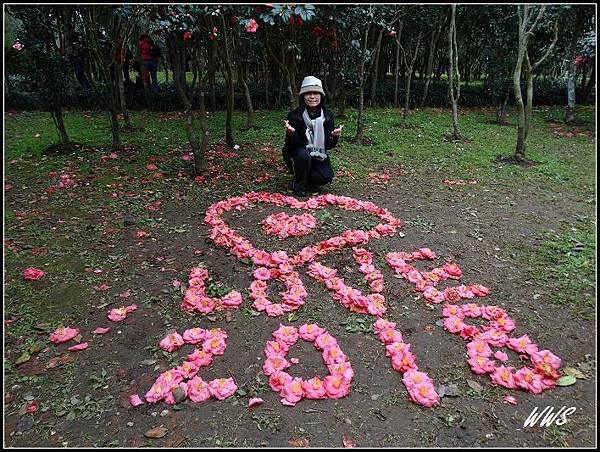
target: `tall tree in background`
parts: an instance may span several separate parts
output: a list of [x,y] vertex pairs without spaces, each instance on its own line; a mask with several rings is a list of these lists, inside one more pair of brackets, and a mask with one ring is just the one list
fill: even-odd
[[463,138],[458,125],[458,101],[460,97],[460,74],[458,70],[458,52],[456,34],[456,5],[452,4],[451,7],[451,16],[448,37],[449,65],[448,78],[450,99],[452,106],[452,139],[459,140]]
[[578,57],[580,55],[579,43],[585,32],[586,25],[590,26],[590,18],[594,16],[594,11],[593,7],[582,5],[572,5],[564,7],[567,9],[565,16],[569,23],[567,29],[571,33],[569,45],[565,59],[567,64],[567,104],[565,108],[565,123],[570,124],[575,123],[576,89],[576,77],[578,66],[581,66],[582,56]]
[[73,80],[73,69],[68,57],[68,50],[64,44],[70,40],[68,30],[73,28],[64,24],[73,24],[73,11],[71,6],[47,6],[11,5],[8,10],[13,16],[21,21],[22,31],[18,40],[5,55],[5,63],[12,73],[20,74],[28,80],[32,89],[39,93],[44,109],[51,114],[60,140],[60,145],[65,153],[72,150],[72,144],[67,132],[64,121],[63,110],[64,101],[69,89],[69,80]]
[[[557,20],[554,24],[554,39],[537,62],[531,64],[528,48],[530,39],[534,32],[539,26],[542,18],[546,10],[546,6],[541,6],[537,7],[528,5],[518,5],[518,12],[519,27],[518,38],[518,49],[516,65],[513,75],[513,81],[516,101],[519,115],[517,141],[515,153],[515,160],[518,162],[526,162],[525,154],[526,150],[526,141],[531,120],[533,93],[533,78],[540,66],[552,51],[558,38],[558,25]],[[527,93],[526,102],[524,102],[521,87],[521,77],[524,65],[527,84]]]

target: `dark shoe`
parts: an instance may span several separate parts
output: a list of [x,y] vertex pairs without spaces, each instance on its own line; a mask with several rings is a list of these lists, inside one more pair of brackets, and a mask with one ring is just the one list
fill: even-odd
[[305,197],[307,196],[306,191],[302,190],[295,190],[294,193],[297,197]]

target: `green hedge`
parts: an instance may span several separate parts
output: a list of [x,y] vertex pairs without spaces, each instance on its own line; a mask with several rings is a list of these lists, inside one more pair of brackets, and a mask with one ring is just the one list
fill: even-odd
[[[173,83],[162,83],[156,93],[146,93],[142,90],[128,90],[126,94],[128,108],[132,110],[177,111],[182,109],[175,87]],[[566,104],[567,100],[566,80],[554,79],[542,79],[534,81],[534,105],[555,105]],[[463,107],[475,107],[496,106],[498,102],[491,86],[484,84],[461,86],[459,105]],[[85,92],[74,88],[65,100],[64,108],[80,110],[97,110],[103,108],[102,92]],[[39,96],[34,93],[22,91],[14,87],[5,94],[5,108],[13,110],[38,110],[43,109]],[[445,107],[449,106],[448,87],[446,82],[431,82],[429,88],[428,97],[425,105],[431,107]],[[384,107],[392,107],[394,96],[394,81],[379,82],[375,104]],[[263,109],[267,107],[265,97],[265,87],[261,84],[250,84],[250,90],[255,109]],[[425,84],[416,80],[412,85],[410,104],[411,108],[420,104]],[[221,110],[225,109],[225,85],[221,83],[215,86],[216,109]],[[236,90],[234,105],[237,110],[245,110],[245,100],[242,92]],[[353,93],[347,98],[346,106],[351,107],[358,107],[358,93]],[[269,93],[269,103],[271,107],[275,106],[277,94],[273,88]],[[402,83],[399,87],[398,98],[400,105],[404,105],[404,88]],[[370,86],[365,91],[365,103],[370,102]],[[287,93],[281,93],[281,102],[287,106]],[[206,98],[207,108],[210,109],[210,97],[207,92]],[[336,105],[336,99],[328,99],[328,105]],[[576,95],[579,100],[582,95],[579,86]],[[198,108],[198,99],[194,99],[194,107]],[[515,103],[510,89],[511,96],[509,103]],[[523,94],[527,87],[523,84]]]

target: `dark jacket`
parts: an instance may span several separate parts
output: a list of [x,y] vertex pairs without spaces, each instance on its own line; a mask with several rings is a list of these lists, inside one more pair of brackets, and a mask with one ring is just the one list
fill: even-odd
[[[305,147],[309,144],[306,135],[306,127],[302,115],[307,106],[303,105],[287,114],[287,119],[290,125],[296,130],[293,134],[288,134],[286,131],[285,142],[283,152],[288,153],[299,147]],[[334,117],[333,113],[324,107],[323,108],[325,119],[324,123],[325,143],[326,150],[333,149],[337,144],[339,137],[330,137],[331,133],[334,129]]]

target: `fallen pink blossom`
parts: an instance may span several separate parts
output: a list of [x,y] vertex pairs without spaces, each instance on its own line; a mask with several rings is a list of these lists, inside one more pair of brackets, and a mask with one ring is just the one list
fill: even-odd
[[261,398],[251,398],[248,403],[248,407],[250,407],[255,406],[255,405],[264,403],[264,400]]
[[108,333],[111,329],[110,328],[98,327],[96,329],[91,332],[94,334],[104,334]]
[[89,345],[87,342],[84,342],[68,348],[68,351],[72,351],[73,352],[87,349]]
[[129,399],[132,406],[136,407],[144,403],[141,399],[138,394],[132,394]]
[[509,403],[515,405],[517,404],[517,400],[512,396],[506,396],[502,399],[506,402],[504,403]]
[[49,335],[49,340],[57,344],[66,342],[76,337],[79,333],[79,329],[61,326]]
[[30,267],[23,272],[23,275],[24,279],[29,280],[38,280],[42,278],[46,274],[41,270],[36,268]]

